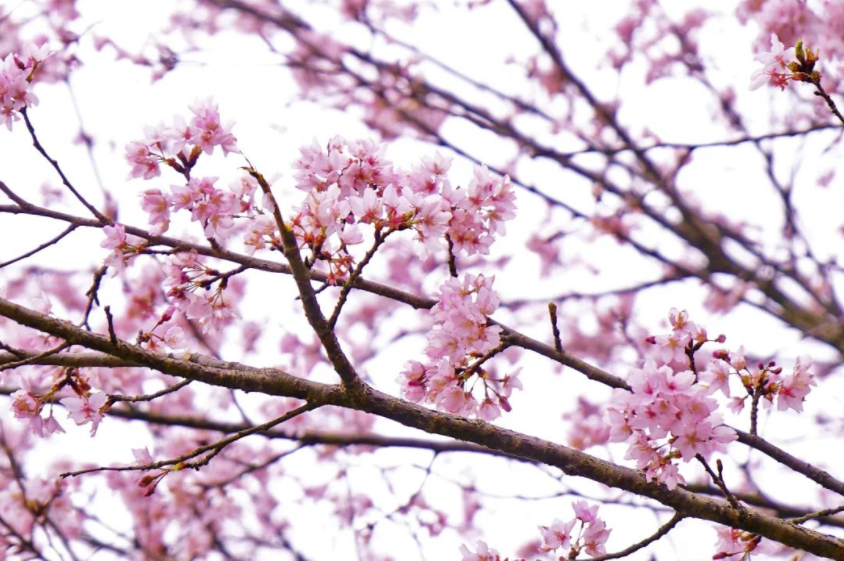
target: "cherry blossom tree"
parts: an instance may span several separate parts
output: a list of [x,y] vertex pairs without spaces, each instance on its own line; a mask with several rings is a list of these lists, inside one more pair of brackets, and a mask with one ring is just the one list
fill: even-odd
[[[143,47],[101,30],[94,6],[72,0],[36,0],[0,8],[0,114],[6,127],[0,179],[0,506],[0,559],[443,559],[844,559],[844,474],[839,473],[842,430],[841,182],[834,175],[844,117],[836,105],[844,56],[844,5],[831,1],[747,0],[716,9],[637,0],[611,16],[545,0],[463,0],[451,3],[374,0],[179,0],[150,11],[164,18]],[[117,62],[152,94],[172,83],[189,90],[196,84],[183,76],[219,48],[248,66],[257,49],[274,62],[262,71],[295,80],[292,108],[318,108],[326,123],[355,120],[367,134],[319,136],[282,162],[265,148],[291,142],[279,122],[270,138],[253,138],[208,91],[190,91],[193,101],[114,142],[108,137],[134,109],[81,111],[86,72],[109,84],[98,64]],[[76,121],[50,119],[50,106],[76,107]],[[440,54],[466,50],[477,65],[461,65]],[[120,166],[120,181],[102,180],[105,166]],[[251,82],[232,84],[248,105]],[[417,29],[439,30],[436,37],[419,38]]]

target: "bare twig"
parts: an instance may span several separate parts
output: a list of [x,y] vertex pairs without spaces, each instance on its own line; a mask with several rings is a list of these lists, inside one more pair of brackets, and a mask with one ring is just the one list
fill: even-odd
[[89,317],[95,303],[99,305],[98,295],[98,291],[102,280],[108,268],[105,265],[95,271],[91,285],[86,294],[88,298],[83,315],[83,320],[80,324],[90,331],[89,321]]
[[813,85],[818,89],[813,93],[817,96],[821,97],[827,104],[830,110],[838,119],[844,125],[844,117],[839,111],[835,103],[832,99],[826,92],[819,82]]
[[723,466],[720,460],[717,460],[718,473],[716,474],[711,468],[701,454],[696,454],[695,457],[702,465],[714,483],[721,491],[723,495],[735,510],[742,510],[745,508],[737,500],[733,494],[729,490],[723,478]]
[[168,394],[173,393],[188,385],[193,381],[189,380],[183,380],[156,392],[149,394],[130,396],[118,394],[108,394],[108,400],[110,403],[121,402],[127,402],[132,403],[139,402],[150,401]]
[[36,136],[35,129],[29,117],[26,107],[21,112],[24,118],[25,123],[29,132],[36,150],[47,160],[59,175],[63,183],[70,191],[97,219],[103,225],[112,223],[109,219],[94,207],[79,193],[66,176],[57,161],[50,157]]
[[652,535],[618,552],[592,557],[590,561],[607,561],[613,559],[618,559],[626,557],[660,539],[669,533],[679,522],[683,520],[684,516],[679,513],[675,513],[671,519],[663,525]]
[[22,261],[38,253],[43,250],[56,244],[79,227],[77,224],[71,224],[59,234],[53,238],[41,244],[35,248],[17,257],[4,262],[0,263],[0,269],[12,264]]
[[344,283],[337,300],[335,307],[331,316],[327,321],[328,327],[334,329],[342,309],[354,284],[361,275],[364,268],[371,260],[376,252],[381,246],[392,231],[391,229],[382,235],[380,231],[376,230],[373,244],[359,263],[355,269],[350,275],[348,280]]
[[63,342],[58,346],[35,355],[12,362],[0,363],[0,372],[31,364],[38,364],[42,360],[46,358],[57,354],[71,346],[71,344],[67,342]]
[[108,330],[110,342],[114,345],[118,345],[119,341],[114,328],[113,317],[111,313],[110,306],[105,306],[104,311],[107,321]]
[[[108,471],[146,471],[165,468],[172,466],[177,470],[189,468],[197,469],[208,464],[210,460],[221,452],[229,445],[235,442],[253,434],[264,432],[282,423],[321,406],[322,404],[315,402],[309,402],[281,416],[266,423],[249,428],[213,443],[199,447],[192,451],[177,458],[135,466],[104,466],[60,474],[61,478],[74,477],[90,473]],[[188,462],[188,460],[204,455],[204,457],[193,462]]]

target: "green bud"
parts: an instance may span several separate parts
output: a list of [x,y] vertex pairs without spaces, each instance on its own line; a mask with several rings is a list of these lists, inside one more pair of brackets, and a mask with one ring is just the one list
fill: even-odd
[[795,49],[797,59],[802,63],[806,62],[805,61],[805,56],[803,48],[803,43],[802,39],[798,39]]

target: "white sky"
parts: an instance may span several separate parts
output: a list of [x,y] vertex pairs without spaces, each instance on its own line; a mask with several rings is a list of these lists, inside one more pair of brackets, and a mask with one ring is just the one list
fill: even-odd
[[[125,62],[113,62],[110,48],[98,54],[83,40],[80,51],[87,64],[73,75],[72,83],[86,130],[97,139],[96,160],[105,188],[122,201],[120,221],[143,226],[147,217],[133,201],[142,190],[156,185],[127,180],[128,167],[122,156],[125,143],[143,137],[143,128],[185,114],[193,100],[213,96],[224,119],[234,121],[239,146],[266,176],[282,175],[282,183],[290,180],[290,165],[301,146],[316,138],[323,143],[336,133],[353,139],[371,136],[353,115],[292,101],[297,88],[258,38],[230,34],[201,53],[189,54],[178,68],[156,84],[149,84],[148,73]],[[605,70],[594,70],[610,36],[604,26],[630,3],[616,0],[604,2],[568,2],[560,36],[569,63],[599,92],[626,91],[623,118],[658,133],[665,141],[698,142],[721,140],[724,133],[709,117],[709,99],[697,87],[665,80],[642,93],[640,78],[631,73],[617,84]],[[530,51],[534,46],[508,34],[514,16],[505,8],[462,17],[422,17],[412,29],[402,31],[402,38],[478,78],[499,81],[504,89],[514,84],[499,62],[511,54]],[[545,360],[526,359],[526,392],[512,399],[516,410],[499,424],[561,442],[565,437],[554,430],[559,417],[583,388],[578,374],[549,375]],[[43,143],[77,185],[97,201],[98,187],[83,149],[71,142],[78,126],[67,88],[59,85],[37,88],[41,103],[31,114]],[[733,150],[725,163],[723,150],[699,151],[688,173],[701,169],[700,176],[686,179],[706,200],[726,200],[737,209],[759,208],[758,171],[746,165],[741,152]],[[123,2],[87,0],[78,3],[97,33],[114,36],[129,51],[149,45],[151,32],[164,26],[170,1]],[[567,500],[522,502],[501,500],[481,517],[485,540],[508,555],[529,536],[538,536],[534,526],[572,515]],[[48,167],[31,148],[24,126],[16,126],[13,132],[0,131],[0,178],[23,194],[38,190],[44,181],[58,185]],[[755,65],[747,48],[755,33],[728,19],[707,28],[702,41],[711,53],[719,49],[717,61],[720,79],[743,91]],[[130,448],[151,444],[139,429],[105,421],[97,440],[71,437],[51,440],[48,454],[55,454],[53,446],[69,444],[76,456],[99,462],[131,461]],[[730,329],[755,323],[753,312],[740,312],[728,323],[719,318],[707,323],[711,333],[727,332],[729,343],[742,343],[760,353],[779,351],[791,356],[807,351],[794,335]],[[661,559],[695,560],[712,557],[715,536],[705,525],[685,522],[656,548],[629,558],[636,561],[658,550]],[[657,522],[643,510],[631,524],[632,509],[604,507],[602,511],[613,531],[608,551],[620,549],[652,532]],[[515,491],[527,495],[548,493],[548,481],[529,473],[524,466],[495,461],[496,469],[479,474],[479,488],[497,489],[501,480],[516,482]],[[52,235],[6,217],[0,223],[0,260]],[[321,539],[312,519],[303,524],[302,532],[317,532],[304,550],[317,559],[350,559],[344,538]],[[613,286],[628,265],[607,259],[604,277],[553,279],[536,286],[536,293],[558,294],[561,285],[589,281],[596,291],[604,278]],[[105,256],[96,233],[76,234],[78,243],[97,250],[83,256],[60,249],[44,255],[56,267],[71,266],[83,258],[97,261]],[[672,305],[681,306],[698,291],[692,287],[679,287],[673,303],[666,304],[664,296],[644,297],[639,308],[658,326]],[[496,286],[507,296],[518,296],[525,283],[523,263],[533,267],[530,258],[496,273]],[[752,116],[758,132],[765,132],[771,92],[741,97],[739,108]],[[534,200],[519,194],[520,217],[508,229],[516,233],[529,230],[544,213]],[[387,155],[402,164],[433,153],[433,148],[405,140],[388,149]],[[428,559],[458,559],[454,535],[425,546]],[[456,506],[453,485],[435,478],[428,483],[428,493]],[[456,184],[469,180],[471,168],[464,162],[454,162],[451,177]],[[242,165],[236,157],[215,158],[224,177],[234,177],[233,166]],[[401,464],[412,453],[404,451],[384,451],[384,463]],[[452,456],[439,458],[437,466],[459,462],[471,471],[475,459]],[[769,430],[797,430],[792,417],[778,417]],[[524,175],[545,184],[555,181],[539,166]],[[814,403],[842,412],[841,401],[828,395]],[[388,357],[367,366],[372,370],[398,371]],[[373,470],[361,467],[353,477],[364,483],[375,476]],[[247,311],[262,311],[262,299],[251,299]],[[466,35],[479,39],[454,47],[454,39]],[[545,324],[527,333],[546,339]],[[600,262],[599,249],[587,248],[594,260]],[[798,503],[806,488],[793,486]],[[697,2],[664,3],[687,8]],[[421,340],[408,352],[421,352]],[[415,454],[421,464],[427,460],[426,454]],[[543,391],[529,391],[540,383]],[[829,208],[831,200],[819,200]]]

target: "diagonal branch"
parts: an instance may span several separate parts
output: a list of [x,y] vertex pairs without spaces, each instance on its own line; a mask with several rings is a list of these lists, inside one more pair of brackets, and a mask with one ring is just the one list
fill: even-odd
[[655,533],[641,541],[628,547],[621,551],[609,554],[592,557],[590,561],[607,561],[613,559],[618,559],[626,557],[660,539],[669,533],[684,517],[680,513],[675,513],[675,515],[666,523],[658,529]]
[[681,488],[670,490],[662,484],[647,481],[642,472],[616,465],[570,448],[483,422],[435,411],[401,400],[365,386],[362,391],[352,394],[339,386],[330,386],[299,379],[276,369],[262,369],[190,355],[190,360],[181,360],[161,355],[121,341],[111,342],[107,336],[86,331],[72,324],[21,307],[0,297],[0,314],[22,324],[62,338],[71,343],[121,357],[156,369],[165,373],[220,386],[273,395],[286,395],[325,405],[335,405],[367,412],[431,434],[437,434],[487,447],[517,458],[556,467],[568,475],[582,477],[653,499],[685,516],[704,519],[744,530],[814,554],[844,561],[844,541],[782,520],[752,509],[735,509],[724,501],[701,496]]
[[97,219],[103,225],[112,223],[109,219],[89,203],[76,189],[71,183],[56,160],[50,157],[36,136],[35,129],[29,117],[27,109],[25,108],[21,111],[27,128],[33,141],[33,144],[38,152],[48,161],[58,174],[64,184],[70,191]]

